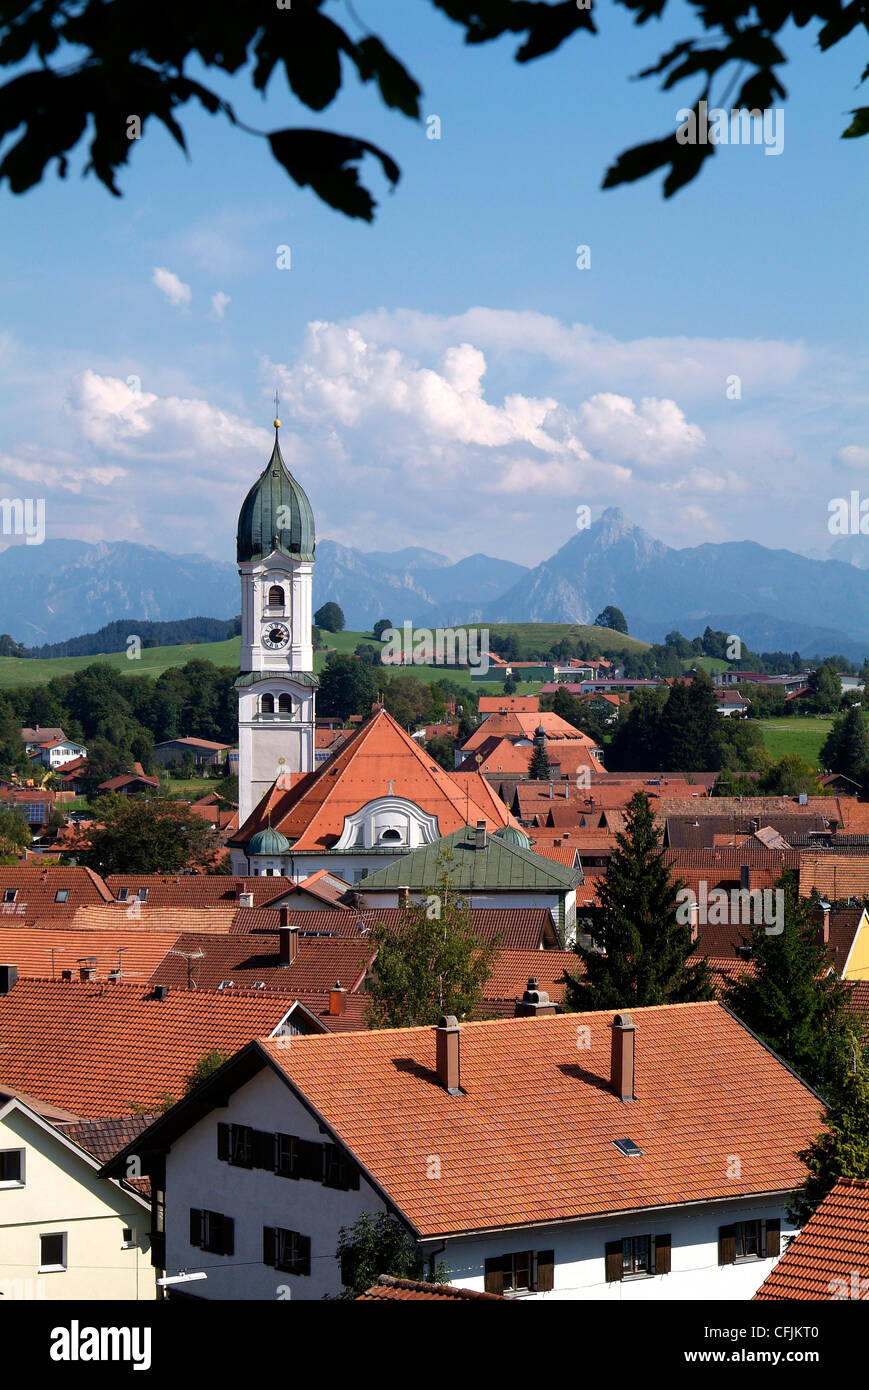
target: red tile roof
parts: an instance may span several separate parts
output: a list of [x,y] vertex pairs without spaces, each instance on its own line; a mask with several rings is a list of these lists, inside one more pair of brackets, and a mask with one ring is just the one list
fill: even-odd
[[[279,960],[279,941],[277,935],[252,937],[237,934],[214,936],[196,933],[178,936],[173,948],[178,954],[165,955],[155,965],[150,984],[166,984],[186,990],[190,978],[198,990],[215,990],[222,981],[232,981],[235,988],[250,988],[261,981],[267,989],[295,995],[300,991],[327,991],[339,980],[346,989],[353,991],[360,985],[374,952],[366,938],[318,937],[298,937],[298,955],[292,965],[281,967]],[[187,954],[194,955],[188,965]]]
[[588,747],[599,747],[596,741],[556,714],[548,712],[524,713],[514,712],[489,714],[462,745],[464,752],[474,752],[491,737],[506,738],[512,741],[519,739],[533,740],[538,727],[543,727],[547,738],[547,752],[551,751],[552,741],[570,740],[581,743]]
[[517,696],[501,695],[499,696],[480,696],[478,702],[478,712],[482,715],[488,715],[494,713],[539,713],[539,696]]
[[269,824],[293,842],[294,851],[330,849],[343,830],[346,818],[374,799],[388,795],[391,787],[395,795],[409,799],[428,813],[437,816],[440,836],[483,818],[492,831],[514,821],[505,807],[478,774],[459,775],[446,772],[409,736],[385,710],[379,709],[365,720],[332,757],[288,786],[289,779],[279,778],[231,842],[243,846],[255,832]]
[[[229,933],[237,911],[231,906],[208,908],[161,907],[132,898],[126,903],[108,904],[101,907],[80,907],[62,924],[72,929],[95,933],[124,931],[130,934],[158,932],[178,934],[183,931],[199,931],[211,933]],[[32,925],[41,930],[55,927],[60,924],[58,918],[48,915],[35,918]],[[0,941],[2,941],[3,918],[0,918]]]
[[121,966],[123,980],[146,982],[177,938],[176,931],[137,932],[123,929],[97,932],[48,925],[41,928],[0,927],[0,963],[17,965],[20,978],[60,979],[62,970],[71,969],[77,979],[80,964],[92,965],[99,980],[107,980],[109,972]]
[[186,908],[229,907],[236,905],[238,892],[254,893],[254,906],[259,906],[296,886],[292,878],[260,876],[243,877],[209,874],[168,875],[148,874],[120,874],[107,876],[105,881],[111,898],[116,898],[121,888],[126,887],[128,891],[128,901],[139,894],[140,889],[148,889],[147,906],[152,907],[182,907]]
[[[275,1069],[284,1073],[423,1236],[443,1236],[450,1232],[573,1219],[594,1214],[790,1190],[801,1183],[805,1171],[795,1155],[819,1131],[822,1103],[735,1018],[714,1002],[632,1010],[637,1030],[636,1103],[625,1106],[609,1087],[612,1012],[466,1023],[460,1029],[462,1096],[450,1096],[435,1080],[435,1031],[430,1027],[294,1039],[292,1050],[261,1042]],[[613,1142],[628,1135],[644,1152],[640,1159],[623,1158]],[[441,1159],[440,1181],[426,1179],[426,1159],[433,1154]],[[728,1177],[727,1155],[740,1153],[741,1177]]]
[[[504,949],[530,950],[535,951],[542,946],[555,946],[557,940],[550,912],[544,908],[471,908],[472,931],[486,942],[498,937]],[[326,933],[330,935],[358,939],[363,936],[360,924],[366,933],[380,921],[387,927],[399,928],[405,918],[400,908],[365,908],[343,913],[327,910],[298,910],[289,912],[289,920],[304,933]],[[238,909],[232,929],[233,934],[272,933],[276,935],[279,929],[279,915],[271,909]]]
[[212,1049],[230,1055],[255,1038],[276,1028],[295,1000],[269,991],[190,992],[173,989],[165,1000],[157,1000],[150,985],[39,981],[24,979],[0,1000],[0,1090],[4,1083],[66,1108],[83,1117],[127,1116],[133,1103],[151,1107],[164,1091],[180,1098],[186,1079],[198,1061]]
[[857,1299],[867,1299],[866,1273],[869,1268],[869,1182],[851,1179],[839,1179],[767,1277],[753,1298],[759,1301]]
[[[0,868],[0,927],[6,918],[17,919],[16,925],[22,925],[22,919],[31,921],[40,916],[71,917],[77,908],[84,906],[98,906],[113,902],[113,895],[99,875],[85,867],[66,867],[58,865],[27,864]],[[2,900],[11,890],[16,892],[15,902],[7,903]],[[56,902],[57,894],[68,890],[68,897],[65,902]]]
[[501,950],[496,957],[492,971],[484,987],[483,996],[485,1001],[498,999],[514,1001],[525,993],[529,978],[537,978],[539,989],[547,992],[553,1002],[559,1003],[563,1000],[566,986],[564,980],[565,972],[576,976],[581,962],[575,952],[558,950],[532,951]]

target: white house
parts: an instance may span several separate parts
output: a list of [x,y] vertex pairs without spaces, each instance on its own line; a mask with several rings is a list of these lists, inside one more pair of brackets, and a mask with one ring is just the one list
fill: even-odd
[[155,1273],[149,1254],[149,1201],[122,1178],[108,1180],[99,1176],[101,1161],[71,1135],[89,1130],[88,1122],[71,1127],[75,1117],[32,1098],[6,1092],[0,1093],[0,1291],[5,1299],[86,1300],[153,1300],[156,1294]]
[[338,1235],[364,1212],[392,1214],[417,1242],[426,1275],[443,1264],[452,1285],[534,1299],[749,1299],[770,1271],[789,1232],[787,1201],[805,1173],[795,1155],[819,1129],[820,1099],[717,1002],[639,1009],[630,1014],[551,1015],[542,1001],[539,1016],[459,1025],[449,1017],[440,1026],[255,1041],[165,1115],[103,1170],[117,1176],[134,1154],[153,1178],[155,1222],[164,1235],[166,1268],[207,1272],[195,1295],[210,1299],[318,1299],[341,1292]]

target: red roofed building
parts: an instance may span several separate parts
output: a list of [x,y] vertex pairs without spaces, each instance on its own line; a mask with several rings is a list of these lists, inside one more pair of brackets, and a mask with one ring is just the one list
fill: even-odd
[[757,1301],[790,1301],[869,1300],[869,1180],[839,1179],[754,1296]]
[[410,850],[436,840],[471,821],[484,820],[492,831],[514,822],[506,807],[477,772],[449,773],[439,766],[383,709],[377,708],[326,763],[303,775],[279,777],[239,831],[229,842],[234,872],[264,875],[280,873],[303,879],[321,868],[349,884],[359,883],[370,870],[382,868]]
[[[787,1203],[806,1172],[796,1156],[821,1125],[822,1102],[736,1019],[714,1002],[610,1013],[529,1016],[495,1021],[340,1034],[255,1041],[172,1110],[155,1121],[135,1149],[165,1184],[165,1265],[189,1269],[201,1249],[199,1224],[188,1219],[207,1201],[235,1232],[231,1259],[210,1258],[203,1298],[245,1300],[273,1297],[277,1270],[295,1303],[339,1294],[338,1233],[365,1213],[393,1212],[421,1248],[426,1273],[443,1263],[450,1282],[472,1291],[572,1300],[749,1299],[772,1268],[788,1231]],[[107,1176],[122,1172],[132,1145],[102,1169]]]

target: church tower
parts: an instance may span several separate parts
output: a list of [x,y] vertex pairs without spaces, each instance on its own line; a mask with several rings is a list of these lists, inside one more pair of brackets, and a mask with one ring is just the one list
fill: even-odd
[[286,468],[279,446],[280,419],[275,418],[275,444],[267,466],[246,497],[238,519],[237,560],[241,583],[241,674],[237,680],[239,749],[239,812],[242,825],[276,778],[284,772],[308,772],[314,768],[315,691],[318,681],[313,672],[312,623],[312,577],[315,546],[314,517],[306,494]]

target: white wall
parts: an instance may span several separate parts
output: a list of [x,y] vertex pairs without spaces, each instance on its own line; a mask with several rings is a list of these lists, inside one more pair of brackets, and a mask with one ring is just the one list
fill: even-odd
[[[110,1180],[100,1178],[87,1162],[22,1112],[13,1109],[0,1123],[0,1149],[25,1148],[25,1186],[0,1188],[0,1289],[5,1303],[21,1297],[54,1300],[154,1300],[156,1274],[150,1263],[149,1210]],[[40,1234],[67,1233],[67,1270],[39,1273]],[[133,1227],[136,1243],[127,1250],[123,1246],[123,1227]]]
[[[783,1254],[785,1238],[796,1230],[786,1217],[785,1203],[748,1200],[707,1204],[629,1217],[610,1217],[605,1220],[480,1239],[450,1242],[447,1253],[435,1257],[448,1263],[452,1282],[462,1287],[484,1291],[484,1260],[497,1255],[528,1249],[555,1251],[554,1290],[530,1297],[554,1300],[588,1299],[613,1301],[750,1299],[776,1263],[775,1257],[722,1266],[718,1264],[718,1227],[741,1220],[781,1219]],[[671,1237],[671,1274],[605,1282],[605,1243],[610,1240],[669,1233]]]
[[[213,1111],[173,1145],[166,1162],[166,1226],[167,1272],[206,1270],[208,1279],[190,1287],[193,1294],[210,1299],[270,1299],[285,1298],[311,1300],[341,1293],[339,1266],[335,1258],[340,1226],[351,1226],[364,1210],[376,1213],[385,1209],[381,1200],[361,1176],[359,1191],[342,1192],[305,1179],[293,1180],[259,1169],[243,1169],[217,1159],[217,1123],[247,1124],[259,1129],[279,1131],[323,1143],[329,1139],[281,1081],[268,1068],[232,1096],[227,1107]],[[279,1226],[311,1237],[311,1276],[296,1276],[262,1265],[262,1226]],[[189,1208],[206,1208],[234,1218],[234,1255],[222,1256],[202,1251],[189,1245]]]

